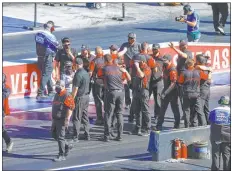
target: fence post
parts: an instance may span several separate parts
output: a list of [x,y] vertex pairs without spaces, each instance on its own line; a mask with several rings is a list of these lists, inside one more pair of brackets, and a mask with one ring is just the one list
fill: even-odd
[[122,18],[125,18],[125,5],[126,4],[122,3]]
[[37,23],[37,4],[35,2],[34,7],[34,27],[36,27]]

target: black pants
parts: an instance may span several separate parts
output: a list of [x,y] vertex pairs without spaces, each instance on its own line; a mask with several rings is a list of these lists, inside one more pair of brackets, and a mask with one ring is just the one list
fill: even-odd
[[[131,103],[130,91],[129,84],[125,84],[124,86],[125,92],[125,102],[126,106],[131,105],[132,101]],[[128,67],[126,68],[129,73],[129,68]]]
[[171,108],[174,115],[174,121],[175,119],[174,125],[175,127],[179,127],[180,121],[180,115],[178,99],[178,93],[177,89],[175,89],[173,90],[167,95],[165,97],[161,102],[162,103],[161,105],[161,109],[159,117],[158,115],[157,127],[160,128],[161,128],[164,122],[164,119],[166,111],[170,102],[171,106]]
[[223,165],[223,170],[228,170],[228,171],[230,170],[231,154],[230,155],[231,149],[231,143],[229,142],[223,142],[219,144],[215,143],[215,141],[211,141],[212,149],[212,161],[211,170],[218,171],[219,171],[220,159],[222,155]]
[[149,110],[149,90],[145,89],[141,89],[139,92],[138,90],[133,92],[134,106],[134,111],[136,118],[136,128],[137,130],[141,130],[142,128],[146,130],[149,130],[151,126],[151,116]]
[[99,85],[100,84],[94,83],[92,88],[92,92],[94,99],[96,109],[97,119],[97,120],[101,120],[103,121],[102,105],[102,101],[104,98],[104,87]]
[[210,93],[210,87],[208,90],[202,91],[201,89],[201,97],[202,109],[206,119],[206,123],[209,124],[209,111],[210,113],[209,109],[209,105]]
[[114,114],[117,119],[117,123],[118,137],[121,137],[123,133],[123,112],[122,114],[123,108],[123,104],[125,93],[123,90],[116,90],[110,91],[106,90],[105,93],[105,103],[104,101],[105,106],[104,125],[104,136],[108,138],[111,131],[112,119],[113,116]]
[[[218,27],[220,26],[224,27],[228,16],[228,4],[226,3],[212,3],[211,6],[212,4],[213,15],[213,19],[214,27],[215,31],[218,31]],[[221,13],[221,17],[219,21],[219,16]]]
[[161,110],[161,97],[162,91],[164,87],[163,82],[163,80],[160,81],[155,84],[157,85],[153,85],[152,91],[154,99],[154,111],[155,125],[157,121],[158,116],[157,118],[158,115],[159,117]]
[[38,67],[41,71],[40,87],[39,87],[38,91],[38,95],[42,95],[44,93],[45,87],[47,84],[48,93],[53,92],[53,84],[51,78],[52,71],[53,69],[52,58],[54,57],[50,56],[47,56],[49,57],[41,58],[43,57],[38,58]]
[[185,128],[188,128],[189,126],[193,127],[206,125],[206,121],[205,116],[202,110],[201,99],[200,97],[196,98],[193,98],[183,97],[183,110],[185,122]]
[[8,134],[5,128],[4,117],[3,118],[3,122],[2,125],[3,123],[2,128],[2,137],[4,140],[7,146],[11,141],[11,139]]
[[65,120],[63,119],[59,120],[53,120],[52,123],[51,132],[52,130],[52,136],[58,143],[59,151],[59,155],[64,155],[65,153],[65,149],[68,149],[69,146],[66,140],[65,139]]
[[89,99],[89,95],[85,95],[81,97],[76,97],[75,102],[75,109],[74,109],[72,118],[73,124],[73,135],[78,138],[78,136],[80,132],[81,123],[83,123],[83,125],[86,137],[87,136],[89,136],[89,122],[88,113]]

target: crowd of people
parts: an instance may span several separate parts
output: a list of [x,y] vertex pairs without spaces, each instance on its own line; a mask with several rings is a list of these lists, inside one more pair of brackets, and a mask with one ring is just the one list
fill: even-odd
[[[80,132],[81,123],[83,124],[84,132],[82,139],[90,140],[90,133],[88,113],[89,98],[90,92],[93,95],[96,109],[96,120],[95,125],[104,125],[104,134],[103,141],[107,142],[113,139],[121,142],[123,131],[123,109],[125,100],[125,108],[129,110],[128,122],[135,123],[132,133],[139,136],[148,136],[151,130],[162,131],[166,111],[170,102],[174,118],[173,129],[179,129],[181,121],[183,119],[185,128],[209,125],[209,105],[211,78],[212,68],[208,65],[207,61],[209,57],[203,54],[199,54],[194,57],[188,49],[188,42],[184,40],[179,40],[179,48],[176,48],[171,41],[169,47],[178,54],[177,67],[172,61],[172,55],[160,53],[160,44],[153,44],[151,50],[147,42],[140,43],[136,41],[136,33],[128,33],[128,41],[122,44],[120,48],[114,44],[109,46],[110,54],[104,54],[102,47],[98,46],[95,49],[95,54],[91,54],[91,52],[87,45],[82,45],[80,54],[78,54],[76,49],[72,48],[70,38],[66,37],[61,40],[62,44],[61,49],[56,38],[52,33],[54,30],[54,22],[48,21],[44,26],[44,31],[37,33],[35,37],[36,45],[36,50],[38,57],[38,65],[41,71],[41,80],[36,99],[40,100],[49,96],[54,96],[52,107],[52,135],[58,141],[59,149],[59,154],[55,161],[60,161],[64,160],[72,146],[65,141],[65,136],[71,117],[73,124],[73,133],[72,137],[74,142],[78,142],[81,137]],[[51,79],[51,75],[54,61],[55,61],[55,78],[56,82],[54,91]],[[154,113],[149,112],[149,100],[152,94],[154,98]],[[151,123],[151,115],[155,116],[153,126]],[[180,113],[179,101],[183,113],[182,118]],[[43,93],[47,84],[48,94]],[[117,135],[114,134],[113,129],[117,127]],[[10,144],[10,139],[5,140]],[[104,103],[104,111],[102,108]]]

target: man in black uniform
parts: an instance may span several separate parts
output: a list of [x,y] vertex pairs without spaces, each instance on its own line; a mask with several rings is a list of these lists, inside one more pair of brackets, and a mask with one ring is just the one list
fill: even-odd
[[205,73],[194,68],[194,61],[193,59],[189,59],[185,61],[186,70],[181,73],[178,79],[178,83],[182,85],[183,85],[183,111],[185,119],[185,128],[191,127],[202,126],[206,125],[206,119],[204,114],[202,110],[200,94],[200,81],[203,80],[207,80],[209,75]]
[[3,72],[2,83],[3,81],[2,94],[2,98],[3,102],[2,109],[2,120],[3,118],[2,123],[3,121],[2,126],[2,137],[4,140],[6,144],[6,152],[10,152],[12,150],[13,146],[13,142],[11,138],[9,136],[5,128],[4,117],[5,119],[5,114],[7,111],[6,106],[9,107],[6,105],[10,105],[8,104],[4,104],[8,102],[6,100],[10,95],[11,91],[9,86],[6,85],[6,76]]
[[209,75],[209,78],[206,80],[201,80],[200,83],[200,91],[201,103],[203,111],[204,112],[207,124],[209,124],[209,104],[210,92],[211,78],[211,74],[212,70],[211,67],[207,66],[207,63],[208,57],[203,55],[204,54],[199,54],[197,55],[196,56],[196,64],[195,68],[201,70],[203,72],[204,72]]
[[[136,118],[136,124],[134,129],[131,133],[141,136],[148,136],[151,125],[151,118],[149,110],[149,103],[148,105],[149,99],[149,85],[151,74],[151,70],[149,66],[147,65],[147,61],[146,57],[141,55],[140,57],[140,61],[139,62],[135,62],[134,65],[137,71],[136,76],[133,81],[132,83],[133,95],[134,102],[133,107],[134,105],[134,111]],[[142,128],[144,129],[142,134]]]
[[[64,76],[65,63],[68,61],[69,61],[73,63],[75,63],[75,59],[77,55],[77,52],[75,48],[71,48],[71,43],[69,38],[68,37],[64,37],[62,40],[62,42],[63,48],[58,50],[58,53],[57,51],[55,59],[56,63],[56,70],[55,68],[56,74],[56,79],[60,78],[61,79],[65,79],[63,78]],[[57,74],[59,73],[60,75]]]
[[129,81],[131,79],[129,74],[126,70],[126,69],[122,67],[118,67],[118,66],[113,64],[113,60],[111,54],[107,54],[103,56],[106,63],[106,64],[102,69],[102,75],[104,79],[105,93],[105,99],[104,104],[105,108],[104,123],[104,141],[109,141],[110,137],[112,118],[114,114],[117,119],[117,124],[118,134],[116,138],[116,140],[120,141],[122,140],[123,128],[123,113],[122,115],[123,106],[124,94],[125,96],[124,89],[123,80],[125,79]]
[[53,138],[58,141],[59,151],[58,157],[54,159],[55,162],[59,161],[66,160],[65,155],[66,157],[72,147],[71,143],[69,146],[68,144],[65,140],[65,130],[69,123],[72,112],[72,111],[75,107],[74,101],[72,96],[66,91],[65,86],[65,82],[62,80],[56,82],[56,86],[55,88],[56,92],[52,105],[52,125],[51,129]]
[[164,64],[163,62],[164,68],[163,75],[164,85],[164,89],[162,90],[162,94],[160,95],[162,100],[161,102],[161,106],[160,115],[158,115],[158,119],[156,127],[157,130],[162,130],[162,126],[164,121],[164,117],[169,103],[171,103],[171,108],[174,115],[174,120],[175,120],[174,124],[174,128],[178,129],[180,126],[180,114],[178,100],[178,92],[176,86],[177,77],[177,73],[176,68],[172,62],[171,63],[172,57],[168,54],[167,54],[163,56]]
[[161,94],[164,87],[163,80],[163,58],[159,50],[160,49],[160,45],[158,44],[153,44],[152,49],[153,52],[152,56],[155,61],[156,68],[152,72],[152,74],[150,83],[150,87],[149,97],[153,92],[154,101],[155,105],[154,106],[154,117],[155,119],[154,124],[157,124],[157,116],[160,115],[161,105]]
[[[182,71],[186,70],[185,65],[185,61],[188,59],[193,59],[192,52],[188,50],[188,43],[184,40],[180,40],[179,43],[179,49],[176,48],[172,42],[171,41],[169,46],[178,54],[177,63],[176,70],[177,68],[178,76],[179,76]],[[183,92],[182,87],[178,85],[178,93],[180,98],[181,104],[183,104]],[[181,119],[183,123],[184,117],[183,119],[183,114]],[[182,109],[184,107],[181,105]]]
[[40,87],[38,88],[37,97],[35,98],[39,99],[41,97],[46,97],[44,94],[45,87],[47,84],[48,93],[49,97],[51,95],[53,95],[53,86],[51,78],[51,76],[53,69],[53,59],[57,51],[59,44],[56,38],[52,33],[54,30],[54,22],[50,21],[49,21],[45,24],[44,25],[44,31],[42,31],[38,32],[35,36],[36,47],[36,51],[38,58],[38,67],[41,72],[41,76]]
[[[141,50],[141,44],[137,42],[136,41],[136,34],[134,33],[129,33],[128,36],[128,42],[123,43],[120,48],[118,55],[120,57],[124,55],[124,62],[126,66],[127,71],[129,72],[130,65],[130,61],[133,57],[134,55],[139,53]],[[126,108],[129,108],[129,105],[131,105],[131,101],[130,94],[129,84],[125,85],[125,100]]]
[[73,130],[73,137],[74,141],[78,141],[80,131],[81,123],[83,123],[85,133],[83,139],[88,140],[90,140],[89,129],[88,107],[89,105],[89,89],[90,77],[88,73],[83,67],[83,60],[80,58],[76,58],[76,62],[77,70],[74,76],[73,83],[73,88],[72,93],[73,97],[75,100],[75,109],[72,117],[74,129]]

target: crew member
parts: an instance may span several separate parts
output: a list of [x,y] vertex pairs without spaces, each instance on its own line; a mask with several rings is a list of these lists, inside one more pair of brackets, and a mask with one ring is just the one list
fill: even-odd
[[164,87],[163,80],[163,57],[160,52],[160,45],[158,44],[153,44],[152,47],[152,52],[153,52],[152,56],[155,61],[155,68],[152,72],[152,76],[151,76],[149,97],[153,92],[154,102],[154,123],[156,126],[157,122],[157,116],[160,115],[161,105],[161,97],[162,91]]
[[64,73],[62,74],[63,76],[62,75],[62,80],[66,81],[65,82],[65,86],[66,90],[70,93],[72,92],[72,83],[74,76],[75,72],[73,70],[73,62],[69,61],[66,61],[64,65]]
[[96,110],[97,115],[97,119],[95,123],[97,125],[103,125],[104,123],[102,109],[102,102],[104,99],[104,90],[103,77],[102,79],[99,73],[99,69],[101,69],[105,64],[103,56],[103,51],[101,47],[97,46],[95,50],[95,53],[96,57],[91,61],[90,66],[89,73],[92,78],[94,82],[93,87],[93,94]]
[[75,100],[75,111],[74,109],[72,120],[73,118],[73,123],[74,127],[73,132],[73,137],[74,141],[78,141],[80,131],[81,123],[83,123],[84,131],[84,135],[82,139],[86,140],[90,140],[89,129],[88,107],[89,105],[89,89],[90,77],[88,73],[83,67],[83,61],[81,58],[77,58],[76,61],[77,70],[74,77],[73,82],[73,89],[72,93],[73,97]]
[[222,155],[223,165],[223,170],[231,170],[231,125],[230,100],[229,96],[222,96],[218,102],[220,106],[212,110],[210,113],[209,119],[211,124],[210,133],[210,138],[212,149],[212,161],[211,170],[220,170],[221,157]]
[[114,114],[117,119],[117,127],[118,133],[116,139],[116,140],[120,141],[122,140],[123,128],[123,112],[122,114],[124,97],[125,95],[123,81],[124,79],[128,80],[132,79],[131,78],[129,74],[126,70],[126,69],[113,64],[113,60],[111,54],[107,54],[103,56],[106,64],[102,69],[102,74],[104,79],[105,93],[105,99],[104,103],[105,107],[105,113],[104,118],[105,122],[104,129],[104,141],[109,141],[110,137],[112,120]]
[[51,129],[53,138],[58,142],[59,149],[59,153],[57,157],[53,160],[55,161],[59,161],[66,160],[66,157],[72,147],[72,145],[67,143],[65,139],[65,131],[66,127],[68,127],[72,111],[75,107],[74,100],[72,96],[66,91],[65,86],[65,82],[62,80],[56,82],[56,86],[55,88],[56,92],[52,105],[52,125]]
[[[208,74],[206,74],[202,71],[196,70],[194,67],[194,61],[193,59],[190,59],[186,60],[185,65],[187,70],[183,71],[178,79],[178,83],[182,85],[183,87],[183,110],[185,122],[185,128],[191,127],[202,126],[206,125],[206,120],[202,110],[200,94],[200,80],[208,80]],[[197,124],[197,120],[198,118],[198,122]]]
[[208,57],[203,55],[204,54],[200,54],[196,55],[196,64],[195,68],[200,70],[206,74],[208,74],[209,75],[207,80],[201,80],[200,83],[200,91],[201,103],[202,107],[206,120],[207,124],[209,124],[209,104],[210,92],[211,78],[211,74],[212,70],[211,67],[207,66],[207,63]]
[[41,78],[40,85],[38,89],[37,95],[37,99],[41,97],[47,97],[45,96],[44,95],[45,85],[47,85],[48,93],[49,97],[51,95],[53,95],[53,88],[52,83],[51,76],[53,69],[53,59],[57,51],[59,44],[56,38],[52,33],[54,30],[54,23],[53,21],[49,21],[45,24],[44,25],[44,31],[41,31],[35,35],[36,48],[36,52],[38,57],[38,67],[41,72]]
[[[141,45],[136,40],[136,34],[134,33],[129,33],[128,36],[128,42],[123,43],[121,46],[118,54],[120,57],[124,55],[124,60],[126,67],[127,71],[129,72],[130,65],[130,61],[133,57],[134,55],[139,53],[141,50]],[[131,104],[130,91],[129,87],[129,83],[125,85],[125,99],[126,109],[129,109],[129,107]]]
[[[149,83],[151,75],[151,70],[147,63],[145,56],[141,56],[140,61],[133,64],[135,65],[137,72],[136,76],[134,79],[132,83],[133,94],[134,104],[133,106],[135,107],[134,111],[136,118],[136,124],[134,129],[131,133],[141,136],[148,136],[151,125],[151,119],[149,109],[149,103],[148,105],[149,99]],[[142,134],[142,128],[144,129]]]
[[168,54],[165,54],[163,57],[163,64],[164,68],[163,73],[164,89],[163,89],[161,94],[160,95],[162,100],[161,101],[161,106],[160,115],[157,116],[158,118],[157,124],[155,128],[157,130],[162,130],[162,126],[164,122],[164,117],[169,103],[171,103],[171,108],[174,115],[174,120],[175,120],[174,124],[174,128],[177,129],[180,127],[180,114],[178,100],[178,93],[176,85],[177,77],[177,72],[176,68],[172,62],[171,63],[172,58],[173,57]]
[[3,106],[2,106],[3,108],[2,113],[3,111],[2,115],[3,119],[2,122],[3,120],[2,129],[2,137],[4,140],[6,144],[6,152],[11,152],[14,144],[12,140],[8,134],[5,128],[5,121],[4,123],[5,114],[8,115],[10,114],[8,99],[11,93],[11,89],[10,88],[6,83],[6,76],[3,72],[2,83],[3,81],[2,94]]
[[61,41],[62,41],[62,44],[63,48],[58,50],[58,53],[57,51],[55,59],[56,63],[56,70],[55,68],[56,75],[56,79],[64,79],[63,76],[64,78],[65,63],[68,61],[73,62],[71,63],[75,64],[75,59],[77,55],[77,52],[75,48],[71,48],[71,42],[69,38],[68,37],[64,37]]
[[[143,42],[141,45],[141,52],[133,56],[133,58],[130,62],[130,72],[132,79],[132,85],[138,83],[135,81],[137,78],[136,74],[137,72],[137,68],[136,70],[135,62],[141,62],[144,57],[146,60],[146,64],[153,70],[151,71],[155,70],[155,61],[148,53],[149,48],[149,44],[147,42]],[[136,107],[134,105],[135,103],[133,102],[137,99],[132,97],[132,103],[130,109],[130,113],[128,119],[129,123],[133,123],[134,119],[134,116]],[[133,89],[133,85],[132,87],[132,92],[134,95],[133,91],[137,91]]]

